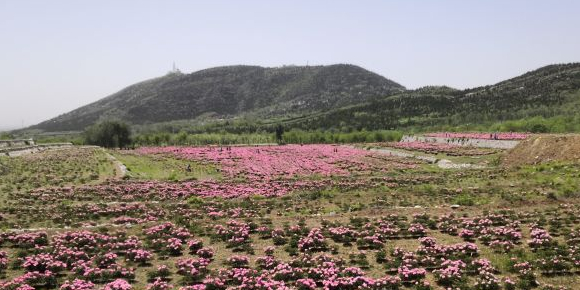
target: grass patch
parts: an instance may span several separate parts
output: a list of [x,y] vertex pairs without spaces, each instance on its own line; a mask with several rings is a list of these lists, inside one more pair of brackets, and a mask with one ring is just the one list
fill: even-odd
[[[141,155],[130,153],[126,153],[119,151],[112,151],[111,154],[126,166],[130,177],[138,179],[151,180],[176,181],[196,180],[215,179],[221,179],[221,175],[216,167],[211,165],[204,165],[193,161],[177,159],[166,155]],[[186,170],[189,164],[190,171]]]

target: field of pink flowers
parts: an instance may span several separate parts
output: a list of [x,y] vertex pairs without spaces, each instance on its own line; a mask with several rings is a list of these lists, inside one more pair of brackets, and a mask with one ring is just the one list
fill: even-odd
[[[537,286],[539,277],[571,275],[580,269],[580,256],[577,252],[580,232],[575,229],[557,240],[541,223],[542,216],[532,212],[520,214],[509,211],[466,217],[444,214],[435,216],[422,212],[410,217],[394,214],[375,218],[359,217],[347,219],[321,219],[317,225],[308,226],[303,218],[294,224],[276,224],[263,219],[262,213],[245,209],[237,209],[214,217],[196,230],[160,219],[136,220],[124,219],[120,224],[137,226],[115,228],[105,231],[71,230],[49,231],[9,232],[1,234],[0,271],[9,278],[0,284],[1,289],[140,289],[285,289],[517,289],[526,289]],[[564,206],[554,210],[564,219],[578,221],[579,207]],[[193,218],[190,208],[174,209],[173,215]],[[201,211],[216,211],[219,204],[214,204]],[[464,241],[440,243],[439,239],[447,240],[459,239]],[[492,253],[495,262],[485,257]],[[500,265],[496,263],[501,256],[505,257]],[[521,251],[530,251],[526,256],[521,256]],[[339,254],[346,250],[349,254],[345,256]]]
[[385,171],[395,168],[412,168],[413,164],[405,160],[391,159],[379,154],[352,147],[333,145],[285,145],[287,146],[227,147],[156,147],[139,148],[137,152],[143,154],[172,154],[176,157],[219,166],[223,175],[228,178],[247,178],[250,182],[257,181],[267,181],[282,178],[305,177],[314,175],[321,176],[345,176],[353,174],[363,174],[375,171]]
[[522,140],[526,139],[531,135],[528,133],[506,132],[502,132],[494,133],[493,132],[487,133],[475,133],[445,132],[440,132],[436,133],[429,133],[424,135],[428,137],[452,138],[461,139],[461,138],[474,139],[502,140]]
[[[580,203],[575,202],[572,186],[566,192],[567,196],[554,194],[564,175],[574,180],[580,166],[568,165],[546,170],[538,168],[510,172],[503,169],[435,171],[420,162],[344,146],[313,145],[293,146],[210,148],[141,148],[137,154],[183,159],[219,168],[224,178],[217,180],[192,180],[180,182],[148,180],[111,180],[98,184],[62,185],[10,191],[0,201],[0,290],[51,289],[73,290],[314,289],[444,289],[489,290],[512,289],[574,289],[573,285],[580,277]],[[75,162],[64,162],[74,170]]]

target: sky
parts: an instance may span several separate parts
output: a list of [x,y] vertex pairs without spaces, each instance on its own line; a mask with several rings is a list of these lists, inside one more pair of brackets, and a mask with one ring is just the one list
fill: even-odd
[[358,65],[391,79],[411,89],[427,85],[447,85],[458,89],[491,84],[549,64],[580,61],[580,0],[537,0],[451,0],[429,1],[410,0],[388,1],[354,0],[350,1],[328,0],[224,1],[132,0],[50,0],[0,0],[0,130],[32,125],[105,97],[133,83],[163,75],[171,69],[173,62],[185,73],[216,66],[240,64],[268,66],[347,63]]

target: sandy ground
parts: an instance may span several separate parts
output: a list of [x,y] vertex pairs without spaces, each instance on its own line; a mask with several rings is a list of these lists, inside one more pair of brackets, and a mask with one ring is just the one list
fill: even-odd
[[535,135],[524,141],[514,148],[508,151],[502,160],[502,165],[509,167],[524,165],[530,165],[554,161],[565,161],[580,162],[580,135],[575,134],[557,135]]

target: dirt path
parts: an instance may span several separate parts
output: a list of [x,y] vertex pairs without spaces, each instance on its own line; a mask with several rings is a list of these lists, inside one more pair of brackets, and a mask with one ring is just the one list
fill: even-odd
[[103,149],[103,152],[106,154],[109,159],[113,164],[115,168],[115,179],[120,180],[124,178],[127,174],[127,167],[121,162],[116,158],[108,152]]

